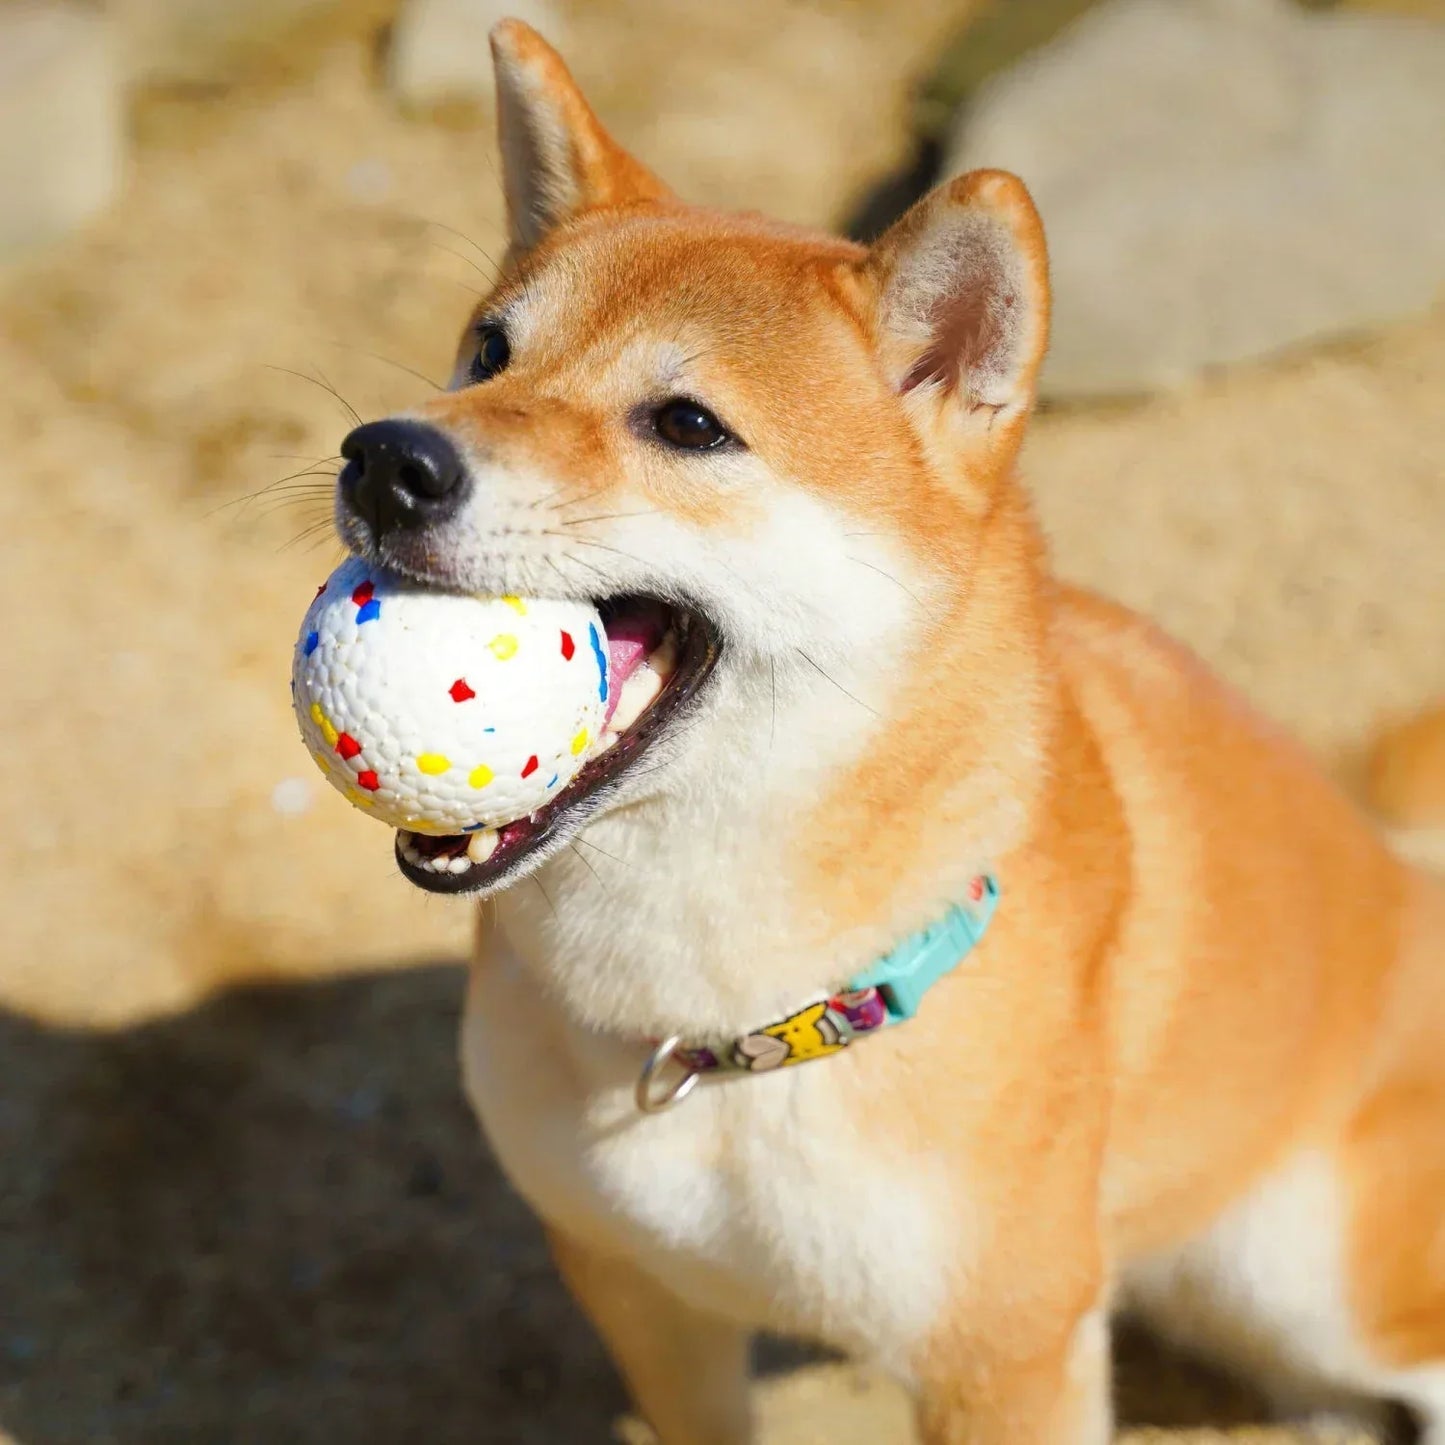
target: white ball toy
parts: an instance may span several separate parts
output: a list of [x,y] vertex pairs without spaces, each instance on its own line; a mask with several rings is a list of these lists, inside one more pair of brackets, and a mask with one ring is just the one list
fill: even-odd
[[486,599],[431,591],[357,558],[338,567],[314,599],[303,621],[293,661],[292,698],[303,738],[329,781],[357,806],[392,826],[437,836],[505,825],[537,810],[576,777],[605,722],[609,685],[608,643],[597,611],[586,603],[511,597]]

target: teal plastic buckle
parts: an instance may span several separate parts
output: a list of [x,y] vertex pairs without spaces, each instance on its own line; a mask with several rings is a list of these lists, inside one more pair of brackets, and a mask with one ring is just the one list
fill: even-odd
[[995,879],[985,877],[983,897],[968,907],[953,905],[937,923],[908,938],[849,984],[850,990],[877,988],[885,1003],[890,1024],[914,1017],[929,989],[961,963],[982,937],[998,903],[999,889]]

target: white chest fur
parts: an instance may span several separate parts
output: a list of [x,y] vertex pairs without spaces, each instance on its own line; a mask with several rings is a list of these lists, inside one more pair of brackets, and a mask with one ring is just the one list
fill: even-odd
[[945,1294],[945,1277],[966,1247],[965,1207],[929,1163],[890,1156],[887,1130],[876,1123],[865,1132],[838,1104],[834,1061],[821,1061],[773,1075],[705,1082],[683,1103],[662,1115],[641,1115],[632,1098],[643,1049],[578,1031],[540,997],[534,979],[510,956],[496,950],[473,984],[463,1031],[463,1063],[468,1094],[510,1179],[545,1220],[585,1242],[632,1257],[695,1305],[748,1323],[809,1334],[875,1357],[885,1366],[904,1373],[908,1348],[925,1334]]

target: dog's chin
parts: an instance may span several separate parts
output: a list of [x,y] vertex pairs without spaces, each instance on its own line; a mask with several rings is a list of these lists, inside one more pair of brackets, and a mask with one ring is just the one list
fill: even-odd
[[[635,797],[639,776],[667,754],[685,718],[700,706],[722,651],[719,629],[703,612],[647,596],[621,596],[595,600],[605,627],[614,633],[620,628],[655,639],[648,651],[657,662],[624,679],[611,720],[578,775],[540,810],[498,828],[448,836],[423,835],[399,829],[394,843],[401,873],[416,886],[433,893],[491,895],[530,873],[571,840],[596,815]],[[645,757],[651,759],[646,769],[637,767]]]

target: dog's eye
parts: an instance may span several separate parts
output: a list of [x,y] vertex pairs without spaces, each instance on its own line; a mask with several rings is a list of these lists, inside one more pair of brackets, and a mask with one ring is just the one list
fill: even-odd
[[658,436],[673,447],[694,450],[711,448],[729,440],[729,434],[712,414],[696,403],[683,398],[676,398],[665,402],[653,415],[653,426]]
[[504,330],[498,325],[486,325],[480,330],[477,353],[470,368],[471,381],[476,382],[486,381],[504,369],[510,361],[510,346]]

